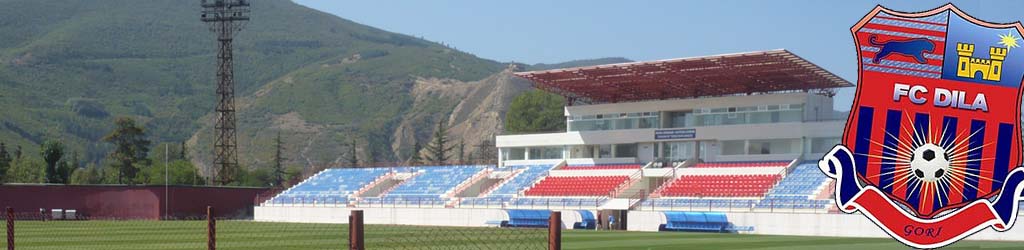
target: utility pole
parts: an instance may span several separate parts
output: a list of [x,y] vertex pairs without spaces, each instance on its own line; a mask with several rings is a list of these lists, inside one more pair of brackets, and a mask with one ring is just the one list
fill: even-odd
[[216,113],[214,152],[214,160],[210,175],[210,182],[216,180],[221,186],[232,182],[238,170],[235,109],[234,100],[233,59],[232,50],[232,40],[236,32],[240,31],[249,20],[250,6],[250,0],[202,0],[201,5],[203,9],[201,13],[201,21],[209,24],[210,31],[216,33],[219,46],[217,57],[218,61],[217,70],[217,87],[216,91],[218,98]]

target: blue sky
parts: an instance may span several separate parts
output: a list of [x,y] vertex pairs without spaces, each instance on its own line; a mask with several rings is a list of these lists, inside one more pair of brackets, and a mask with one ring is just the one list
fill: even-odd
[[[424,1],[408,0],[345,1],[328,0],[294,0],[300,4],[374,27],[445,43],[480,57],[505,62],[512,61],[528,63],[554,63],[572,60],[606,57],[623,57],[633,60],[650,60],[785,48],[851,81],[856,81],[856,54],[849,28],[877,4],[901,11],[921,11],[938,7],[948,1],[906,1],[890,2],[840,1],[588,1],[581,0],[561,1],[526,0],[512,1],[449,0]],[[953,1],[957,6],[973,16],[992,22],[1014,22],[1024,19],[1024,1]],[[837,97],[836,109],[848,110],[854,89],[848,88]]]

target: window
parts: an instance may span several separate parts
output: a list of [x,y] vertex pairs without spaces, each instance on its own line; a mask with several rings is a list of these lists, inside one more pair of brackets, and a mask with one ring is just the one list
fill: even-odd
[[594,158],[594,146],[592,145],[575,145],[570,147],[570,158],[576,158],[574,159],[583,158]]
[[679,128],[688,127],[692,126],[692,122],[691,111],[675,111],[673,112],[668,112],[667,117],[669,121],[668,127],[673,128]]
[[633,143],[634,144],[616,144],[615,147],[615,157],[620,158],[624,158],[637,157],[637,144]]
[[600,145],[599,148],[599,158],[612,158],[612,146],[610,145]]
[[721,155],[741,155],[746,154],[745,145],[745,140],[732,140],[728,141],[721,141]]
[[665,145],[663,155],[668,159],[672,161],[680,161],[689,159],[694,158],[694,152],[695,142],[666,142]]
[[747,154],[754,155],[777,154],[793,154],[800,153],[799,149],[800,145],[799,139],[771,139],[767,140],[748,140]]
[[525,155],[526,151],[525,148],[508,148],[505,153],[505,160],[526,160]]
[[562,159],[562,147],[532,147],[529,149],[530,155],[530,160],[539,159]]
[[811,152],[816,154],[821,153],[826,153],[834,147],[835,145],[840,143],[840,137],[820,137],[818,138],[811,138],[810,142],[810,146]]
[[612,130],[631,129],[652,128],[656,128],[660,127],[658,116],[655,112],[636,112],[632,113],[621,113],[607,114],[572,116],[568,123],[569,131],[589,131]]

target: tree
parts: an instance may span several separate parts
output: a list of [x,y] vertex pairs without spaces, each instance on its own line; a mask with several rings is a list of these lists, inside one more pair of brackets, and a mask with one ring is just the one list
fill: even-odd
[[560,96],[539,90],[531,90],[519,95],[512,100],[505,118],[505,131],[512,133],[528,133],[565,131],[566,121],[564,114],[564,98]]
[[69,180],[69,184],[79,185],[92,184],[101,184],[104,182],[103,178],[103,174],[99,168],[94,165],[90,164],[90,165],[75,171],[71,174]]
[[[190,162],[186,160],[174,160],[167,163],[166,167],[162,162],[145,168],[142,174],[147,181],[144,183],[152,185],[161,185],[166,183],[172,185],[196,185],[205,183],[205,180],[196,177],[195,175],[197,171],[194,165]],[[165,177],[165,172],[167,176]]]
[[285,179],[285,170],[283,164],[286,160],[283,154],[284,147],[280,132],[278,132],[275,141],[275,152],[272,173],[273,178],[272,182],[272,186],[282,186],[286,180]]
[[477,159],[481,162],[488,163],[492,163],[497,159],[496,147],[490,139],[486,139],[481,142],[481,144],[477,145],[478,149],[476,153],[477,155]]
[[377,154],[379,153],[374,149],[373,144],[369,144],[371,145],[367,145],[364,149],[364,156],[363,161],[367,163],[372,163],[376,162],[376,160],[380,158]]
[[357,147],[356,141],[354,137],[348,145],[349,151],[347,155],[347,159],[346,159],[350,167],[355,167],[358,165],[357,150],[356,145]]
[[73,151],[70,160],[64,160],[59,163],[57,168],[58,172],[59,183],[70,184],[71,180],[71,176],[78,170],[82,169],[80,155],[77,151]]
[[40,150],[40,154],[46,165],[44,169],[44,181],[47,183],[63,183],[60,177],[60,171],[58,168],[58,164],[63,157],[65,148],[62,143],[56,140],[48,140],[42,144]]
[[21,159],[23,151],[22,150],[22,146],[20,145],[19,144],[14,152],[14,158],[17,159]]
[[43,169],[44,167],[41,161],[33,159],[29,157],[25,157],[17,159],[11,162],[11,167],[8,171],[6,182],[11,183],[39,183],[44,181]]
[[183,141],[180,144],[179,160],[188,160],[186,143],[187,142]]
[[261,187],[265,187],[274,185],[273,180],[275,178],[271,170],[264,168],[259,168],[250,170],[242,169],[238,172],[238,175],[235,179],[234,184],[240,186]]
[[135,179],[139,169],[139,165],[145,165],[150,143],[145,137],[145,130],[141,127],[136,125],[135,121],[129,118],[118,118],[115,122],[116,128],[109,134],[103,137],[103,141],[113,144],[114,150],[107,156],[112,160],[112,164],[117,170],[117,179],[118,183],[131,185],[135,184]]
[[4,180],[8,170],[13,160],[10,155],[7,151],[6,146],[3,142],[0,142],[0,183]]
[[422,147],[419,141],[416,141],[413,146],[413,149],[412,154],[409,160],[408,161],[412,164],[417,164],[422,162],[422,159],[421,155]]
[[464,139],[460,139],[459,143],[457,145],[457,151],[456,149],[458,165],[459,164],[465,164],[465,143]]
[[427,153],[426,160],[434,164],[440,165],[449,161],[450,154],[454,146],[449,146],[450,142],[447,137],[448,133],[448,129],[446,125],[446,121],[442,119],[438,123],[437,127],[434,132],[432,141],[426,147]]

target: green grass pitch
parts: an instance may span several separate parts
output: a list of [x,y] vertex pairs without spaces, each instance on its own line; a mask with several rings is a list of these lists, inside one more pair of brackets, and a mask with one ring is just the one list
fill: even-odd
[[[18,221],[16,225],[16,249],[206,249],[206,221]],[[640,232],[563,230],[563,249],[741,249],[782,250],[909,249],[891,239],[867,238],[840,238],[664,232],[660,233]],[[544,249],[546,245],[546,229],[465,228],[367,225],[365,234],[367,249]],[[329,224],[273,223],[244,221],[219,221],[217,228],[218,249],[340,249],[347,245],[347,225]],[[943,249],[1024,249],[1024,242],[992,242],[962,241]],[[6,242],[0,242],[2,249],[6,249]]]

